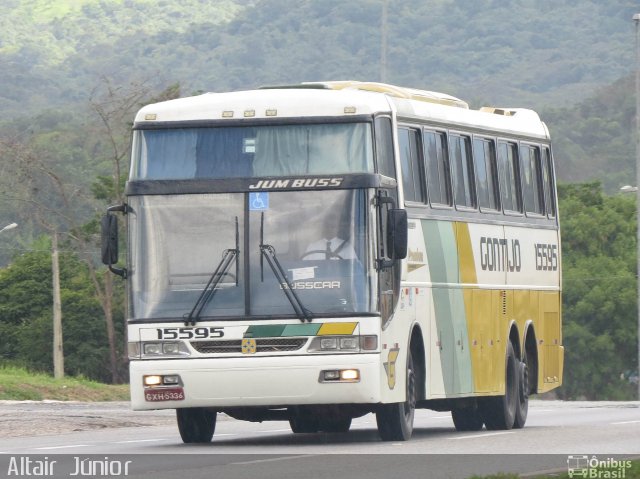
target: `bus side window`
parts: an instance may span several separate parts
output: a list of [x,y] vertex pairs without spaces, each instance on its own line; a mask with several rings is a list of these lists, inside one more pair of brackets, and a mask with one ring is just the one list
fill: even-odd
[[555,200],[554,189],[550,151],[546,146],[543,150],[542,169],[544,190],[547,215],[551,218],[555,218],[556,214],[555,207]]
[[513,143],[499,142],[498,147],[498,166],[501,190],[501,198],[503,207],[505,212],[518,213],[522,213],[522,202],[520,194],[520,178],[517,157],[517,145]]
[[500,210],[500,201],[498,187],[498,178],[496,157],[495,144],[493,140],[482,138],[474,138],[473,149],[478,192],[478,202],[481,210]]
[[531,214],[540,215],[544,215],[544,208],[540,156],[540,149],[536,146],[523,144],[520,148],[520,155],[522,171],[522,183],[525,212]]
[[394,155],[391,119],[386,117],[380,117],[375,119],[375,138],[376,150],[378,173],[391,178],[396,178],[394,162]]
[[476,204],[474,183],[473,168],[471,158],[470,138],[466,136],[452,135],[450,137],[451,165],[454,189],[454,197],[456,206],[467,208],[475,208]]
[[451,182],[448,155],[447,143],[445,133],[425,130],[424,135],[424,149],[429,195],[432,204],[452,206],[451,191]]
[[419,134],[418,130],[405,128],[398,129],[398,136],[403,185],[405,202],[411,202],[426,203],[426,196],[424,181]]

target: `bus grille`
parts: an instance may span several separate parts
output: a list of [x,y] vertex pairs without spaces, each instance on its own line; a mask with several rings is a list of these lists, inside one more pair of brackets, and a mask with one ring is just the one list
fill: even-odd
[[[301,349],[308,340],[305,338],[258,338],[256,341],[256,353],[273,352],[278,352],[295,351]],[[200,353],[205,354],[238,353],[242,351],[242,340],[220,340],[218,341],[192,341],[191,344],[194,349]]]

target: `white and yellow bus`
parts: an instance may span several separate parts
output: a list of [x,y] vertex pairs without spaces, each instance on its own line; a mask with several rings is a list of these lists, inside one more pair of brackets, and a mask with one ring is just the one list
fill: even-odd
[[[128,332],[132,407],[136,410],[176,408],[179,431],[185,442],[211,442],[218,412],[249,421],[288,420],[294,433],[347,432],[353,418],[374,412],[382,440],[407,440],[412,434],[415,408],[450,410],[457,430],[521,428],[526,422],[529,394],[549,391],[562,383],[560,244],[553,162],[548,130],[535,112],[523,109],[471,108],[464,102],[448,95],[381,84],[348,81],[314,83],[190,97],[146,106],[136,115],[131,169],[125,204],[112,207],[103,221],[103,261],[128,280]],[[117,211],[126,216],[128,253],[126,267],[117,268]]]

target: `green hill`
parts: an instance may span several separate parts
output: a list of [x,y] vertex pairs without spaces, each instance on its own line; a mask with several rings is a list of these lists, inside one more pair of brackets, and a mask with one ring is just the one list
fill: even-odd
[[[238,89],[268,83],[296,82],[306,80],[350,78],[380,80],[382,0],[262,0],[186,0],[181,2],[142,0],[10,0],[5,3],[0,22],[0,109],[10,116],[85,99],[101,75],[119,81],[153,79],[160,86],[180,81],[185,91]],[[563,104],[583,98],[596,88],[629,73],[633,60],[633,28],[631,17],[637,7],[629,0],[598,1],[540,0],[441,0],[426,2],[419,0],[388,0],[387,48],[387,82],[444,91],[472,101],[536,106]]]
[[[637,7],[631,0],[582,0],[578,2],[567,0],[358,0],[182,0],[6,0],[0,22],[0,110],[13,128],[28,128],[41,124],[44,110],[48,124],[55,109],[56,121],[47,129],[70,129],[71,119],[81,117],[95,89],[107,80],[115,88],[143,82],[157,92],[178,81],[184,96],[199,91],[218,91],[322,79],[352,79],[379,80],[384,76],[389,83],[441,91],[461,97],[473,105],[522,106],[540,110],[555,136],[559,177],[567,182],[601,178],[609,192],[617,189],[633,169],[633,88],[628,79],[634,64],[634,27],[631,18]],[[381,70],[383,29],[387,39],[386,71]],[[382,28],[383,5],[388,5],[386,30]]]

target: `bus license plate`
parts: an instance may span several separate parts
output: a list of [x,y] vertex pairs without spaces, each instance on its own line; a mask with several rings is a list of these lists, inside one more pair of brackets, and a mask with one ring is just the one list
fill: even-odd
[[185,399],[183,387],[178,388],[174,388],[152,389],[145,390],[145,397],[146,401],[154,402],[163,401],[170,401],[183,400]]

